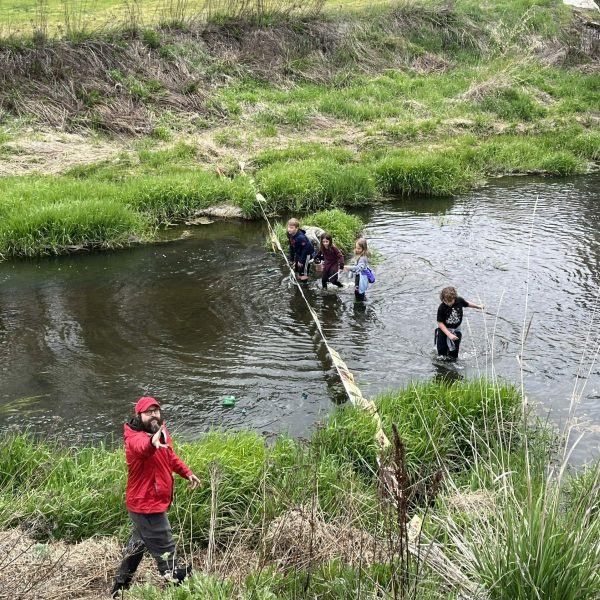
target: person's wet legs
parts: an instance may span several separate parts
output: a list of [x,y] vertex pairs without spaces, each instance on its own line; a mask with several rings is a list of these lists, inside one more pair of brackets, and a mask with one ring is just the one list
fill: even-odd
[[365,301],[366,299],[366,294],[364,293],[360,293],[359,290],[360,279],[360,275],[357,274],[355,277],[355,289],[354,291],[355,295],[355,299],[358,301]]
[[462,338],[462,334],[460,331],[455,331],[455,335],[459,338],[453,342],[455,347],[453,351],[448,350],[448,355],[451,359],[455,360],[458,358],[460,343]]
[[458,338],[454,343],[455,347],[451,352],[448,347],[448,339],[446,335],[439,329],[436,329],[435,338],[438,355],[447,357],[456,360],[458,356],[461,338],[462,338],[462,334],[460,331],[456,331],[455,334]]

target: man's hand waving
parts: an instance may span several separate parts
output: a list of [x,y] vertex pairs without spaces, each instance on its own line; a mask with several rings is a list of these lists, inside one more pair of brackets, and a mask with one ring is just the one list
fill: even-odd
[[151,439],[151,443],[156,449],[163,448],[169,447],[161,440],[165,440],[166,435],[162,438],[164,429],[164,423],[157,432],[153,434]]

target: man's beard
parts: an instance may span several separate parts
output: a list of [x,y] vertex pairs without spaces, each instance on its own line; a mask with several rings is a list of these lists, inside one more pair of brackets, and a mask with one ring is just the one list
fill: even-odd
[[145,431],[152,434],[156,433],[160,428],[163,422],[163,418],[153,418],[151,421],[144,425],[143,426]]

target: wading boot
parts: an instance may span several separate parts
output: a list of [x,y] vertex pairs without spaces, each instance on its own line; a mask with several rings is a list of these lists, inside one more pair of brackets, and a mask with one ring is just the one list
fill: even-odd
[[165,580],[169,584],[176,585],[180,585],[192,572],[192,565],[186,565],[188,566],[176,568],[172,571],[167,571],[162,574]]
[[128,549],[122,561],[115,579],[111,593],[111,598],[122,598],[124,591],[129,589],[134,575],[144,555],[144,545],[137,545]]

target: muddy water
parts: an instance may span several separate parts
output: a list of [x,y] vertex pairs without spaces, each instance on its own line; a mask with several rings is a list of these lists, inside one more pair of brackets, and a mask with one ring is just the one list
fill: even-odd
[[[136,397],[150,393],[162,401],[170,427],[189,440],[214,426],[303,435],[345,395],[299,294],[291,284],[279,258],[263,250],[264,226],[260,223],[222,222],[190,229],[191,235],[179,241],[115,252],[0,264],[0,425],[27,425],[37,430],[57,432],[70,441],[93,441],[117,434]],[[355,304],[351,286],[339,292],[322,292],[316,279],[306,292],[335,348],[343,355],[367,397],[414,380],[438,377],[496,376],[520,382],[518,360],[524,328],[523,377],[528,397],[557,423],[564,422],[574,388],[582,397],[577,413],[586,435],[577,452],[579,457],[592,456],[600,435],[600,366],[590,362],[597,345],[600,244],[600,177],[596,175],[570,180],[508,178],[456,199],[418,199],[383,205],[362,213],[372,245],[384,256],[365,306]],[[438,361],[432,343],[439,289],[452,283],[466,299],[487,304],[487,315],[467,308],[461,357],[455,366]],[[222,399],[233,394],[238,400],[235,408],[223,408]]]

